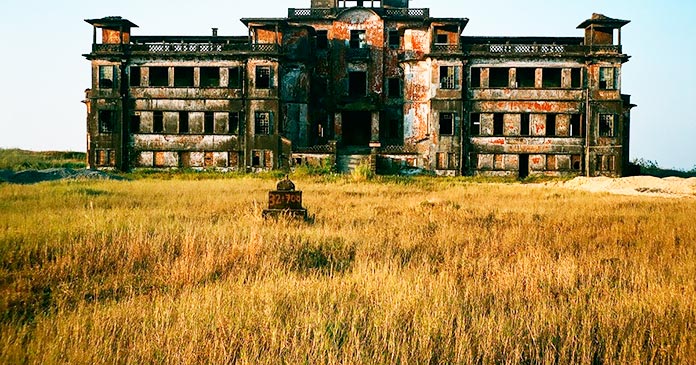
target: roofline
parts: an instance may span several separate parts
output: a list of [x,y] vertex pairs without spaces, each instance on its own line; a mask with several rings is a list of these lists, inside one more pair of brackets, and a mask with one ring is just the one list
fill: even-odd
[[85,19],[84,21],[96,27],[107,28],[116,27],[125,25],[135,29],[139,26],[129,20],[119,17],[103,17],[105,18],[93,19]]

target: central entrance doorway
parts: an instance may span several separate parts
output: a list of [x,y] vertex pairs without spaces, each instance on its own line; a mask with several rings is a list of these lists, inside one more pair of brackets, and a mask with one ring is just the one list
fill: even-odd
[[519,178],[522,179],[526,178],[529,174],[529,155],[527,154],[523,154],[519,155]]
[[342,138],[344,146],[354,146],[367,147],[371,139],[372,112],[368,111],[351,111],[342,113]]

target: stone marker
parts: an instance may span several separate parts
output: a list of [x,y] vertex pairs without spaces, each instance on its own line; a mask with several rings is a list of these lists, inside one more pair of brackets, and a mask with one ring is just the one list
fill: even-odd
[[281,215],[288,215],[297,218],[307,219],[307,210],[302,207],[302,191],[296,191],[294,183],[293,183],[286,174],[286,177],[278,183],[275,191],[270,191],[269,196],[268,209],[264,209],[263,214],[264,217],[272,216],[273,217],[277,217]]

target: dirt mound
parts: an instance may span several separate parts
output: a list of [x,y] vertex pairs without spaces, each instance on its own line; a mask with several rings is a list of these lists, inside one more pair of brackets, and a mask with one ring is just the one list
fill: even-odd
[[622,178],[594,177],[590,178],[586,177],[578,177],[568,181],[560,182],[553,182],[545,183],[546,186],[556,186],[565,188],[595,192],[606,192],[614,194],[627,195],[640,195],[681,198],[686,197],[696,198],[696,178],[686,178],[673,177],[661,178],[649,176],[634,176]]
[[125,178],[109,174],[104,172],[84,169],[55,168],[40,170],[27,170],[16,172],[8,170],[0,170],[0,182],[4,182],[22,184],[29,184],[47,181],[64,180],[69,179],[76,180],[80,179],[95,180],[121,180]]

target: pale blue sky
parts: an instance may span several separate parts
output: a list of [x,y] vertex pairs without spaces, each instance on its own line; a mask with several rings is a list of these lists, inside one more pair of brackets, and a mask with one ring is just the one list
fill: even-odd
[[[289,7],[308,8],[311,0],[257,0],[253,1],[223,0],[155,0],[87,1],[5,0],[0,19],[0,39],[3,50],[0,60],[0,106],[0,148],[14,147],[36,150],[86,150],[86,134],[84,90],[90,86],[90,63],[82,57],[91,47],[92,28],[83,19],[115,15],[126,17],[141,27],[133,30],[134,35],[208,35],[211,27],[218,27],[221,35],[246,35],[246,30],[239,20],[243,17],[285,17]],[[411,7],[430,7],[432,17],[466,17],[471,20],[463,35],[476,36],[582,36],[582,31],[574,28],[596,11],[611,17],[632,20],[623,30],[624,51],[633,57],[623,68],[622,90],[639,106],[632,112],[631,159],[644,158],[658,161],[661,166],[688,169],[696,166],[696,92],[696,0],[649,1],[645,0],[595,0],[555,2],[540,0],[516,1],[491,0],[480,2],[456,0],[411,0]]]

